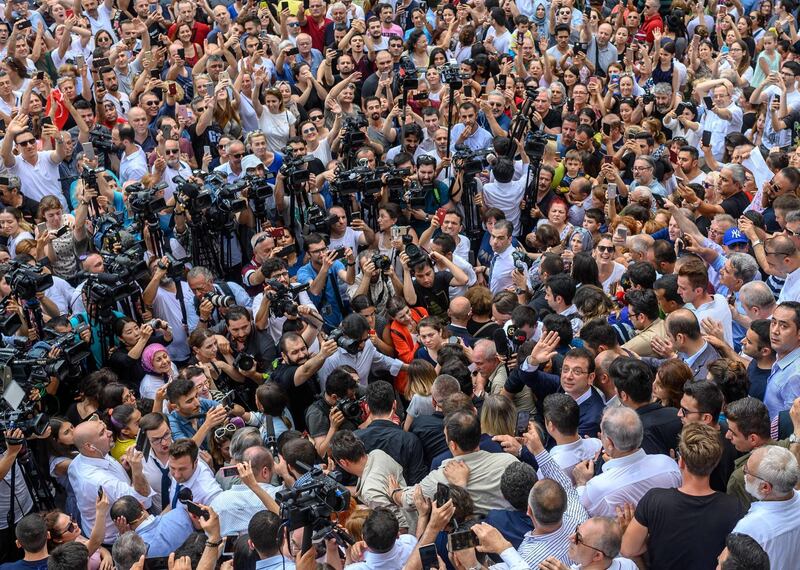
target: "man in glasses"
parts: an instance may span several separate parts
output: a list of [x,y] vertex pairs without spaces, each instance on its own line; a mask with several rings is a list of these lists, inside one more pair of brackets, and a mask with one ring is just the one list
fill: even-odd
[[242,164],[242,160],[246,153],[244,143],[237,139],[230,142],[226,148],[228,159],[226,163],[219,166],[214,169],[215,172],[220,172],[227,177],[226,181],[230,184],[235,182],[242,178],[245,174]]
[[168,200],[172,198],[177,187],[177,183],[173,181],[176,176],[180,176],[188,180],[192,175],[192,170],[189,164],[180,159],[181,151],[179,141],[172,138],[167,138],[162,144],[162,150],[160,154],[157,150],[158,156],[154,164],[154,173],[161,175],[160,182],[166,182],[167,186],[164,190],[164,197]]
[[[28,127],[28,116],[20,112],[8,125],[0,149],[4,165],[8,169],[9,173],[19,177],[23,194],[34,200],[39,201],[45,196],[53,194],[53,185],[59,178],[59,165],[66,157],[66,151],[63,141],[62,134],[55,125],[43,125],[41,136],[55,141],[55,150],[38,152],[37,140]],[[68,211],[66,200],[61,192],[56,193],[65,211]],[[18,155],[12,154],[12,144],[20,151]]]
[[169,506],[169,492],[172,482],[168,467],[169,461],[169,449],[173,440],[168,420],[162,413],[154,412],[141,417],[139,423],[139,430],[144,432],[151,448],[149,456],[143,463],[143,472],[155,494],[152,499],[152,510],[156,515]]
[[785,281],[777,300],[779,304],[786,301],[800,301],[800,256],[800,252],[791,238],[785,235],[777,235],[764,243],[764,253],[767,259],[770,273],[774,275],[785,276]]

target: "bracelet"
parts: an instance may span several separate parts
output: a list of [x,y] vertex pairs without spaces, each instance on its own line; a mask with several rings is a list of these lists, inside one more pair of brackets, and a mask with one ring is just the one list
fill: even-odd
[[213,542],[209,540],[207,540],[205,544],[207,548],[208,547],[213,548],[217,548],[222,544],[223,540],[224,539],[220,539],[219,541]]
[[347,263],[347,267],[351,267],[355,266],[355,262],[351,262],[353,263]]
[[763,242],[760,240],[755,240],[757,241],[753,242],[752,247],[754,248],[759,245],[762,245],[763,247]]

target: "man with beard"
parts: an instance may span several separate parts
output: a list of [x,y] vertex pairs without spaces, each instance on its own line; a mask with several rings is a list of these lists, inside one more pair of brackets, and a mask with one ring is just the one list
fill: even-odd
[[167,201],[172,198],[178,185],[174,180],[177,175],[187,179],[192,176],[192,170],[190,165],[180,160],[181,151],[179,142],[172,138],[168,138],[163,143],[163,155],[159,154],[154,163],[154,173],[160,176],[160,182],[166,183],[166,187],[164,190],[164,197]]
[[387,120],[382,118],[381,109],[381,102],[379,97],[373,96],[364,98],[364,109],[368,123],[367,130],[367,135],[370,140],[381,145],[383,152],[390,148],[391,143],[383,133]]
[[449,185],[450,174],[454,171],[450,168],[451,160],[447,154],[448,130],[444,127],[438,127],[433,135],[434,148],[426,153],[428,156],[432,156],[436,161],[437,176],[436,180]]
[[317,373],[323,365],[338,349],[336,340],[327,340],[321,344],[320,351],[313,356],[309,356],[308,346],[302,336],[294,332],[284,333],[280,340],[279,345],[281,361],[271,374],[270,379],[280,385],[288,399],[288,405],[295,422],[295,430],[306,431],[305,410],[313,404],[320,392],[320,388]]
[[591,74],[604,77],[609,65],[618,61],[618,53],[616,47],[610,42],[611,38],[614,33],[614,28],[608,23],[603,23],[598,26],[597,33],[593,36],[589,26],[582,26],[581,35],[581,42],[588,44],[586,56],[586,62]]
[[397,292],[402,291],[402,283],[398,278],[396,272],[392,270],[388,256],[382,256],[385,263],[382,267],[377,267],[372,258],[380,253],[375,250],[364,250],[358,256],[358,263],[361,270],[355,279],[354,284],[348,287],[348,296],[353,299],[360,295],[366,295],[378,313],[385,314],[387,302]]
[[255,323],[249,310],[245,307],[235,306],[229,308],[224,317],[226,325],[226,337],[230,343],[231,352],[234,357],[234,365],[239,373],[246,379],[243,385],[237,386],[237,392],[241,393],[245,401],[250,404],[254,403],[255,387],[263,382],[264,374],[269,372],[276,357],[276,346],[266,327],[266,313],[269,305],[262,305],[262,313],[257,315]]
[[460,105],[458,112],[459,122],[453,126],[451,133],[451,150],[455,152],[457,146],[463,145],[471,150],[475,151],[487,148],[492,144],[493,140],[492,134],[480,127],[477,121],[478,115],[478,111],[476,105],[471,102],[465,102]]
[[533,102],[534,108],[534,112],[532,116],[533,123],[539,128],[543,128],[544,132],[550,134],[557,134],[561,132],[562,119],[560,114],[552,108],[550,92],[546,89],[540,89],[537,94]]

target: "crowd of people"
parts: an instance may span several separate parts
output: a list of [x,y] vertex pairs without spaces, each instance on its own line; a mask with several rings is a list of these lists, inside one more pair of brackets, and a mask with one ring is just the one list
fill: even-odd
[[469,0],[305,1],[6,0],[0,25],[0,387],[0,570],[214,570],[427,570],[800,569],[800,65],[797,0]]

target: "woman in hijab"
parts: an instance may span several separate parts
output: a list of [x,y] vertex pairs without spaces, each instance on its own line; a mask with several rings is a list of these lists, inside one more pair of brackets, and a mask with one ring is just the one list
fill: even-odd
[[178,371],[176,366],[172,363],[165,347],[157,343],[146,346],[142,352],[141,360],[141,364],[146,373],[140,385],[139,391],[142,398],[156,399],[156,390],[178,376]]

